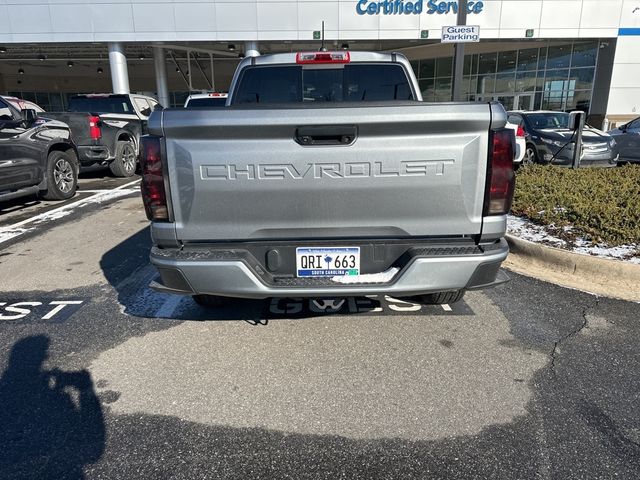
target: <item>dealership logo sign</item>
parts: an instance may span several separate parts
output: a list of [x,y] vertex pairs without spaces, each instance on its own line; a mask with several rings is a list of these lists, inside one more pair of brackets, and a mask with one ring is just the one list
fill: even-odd
[[[356,6],[356,10],[359,15],[376,15],[380,14],[385,15],[420,14],[424,12],[427,14],[445,14],[452,13],[457,14],[458,10],[458,1],[418,0],[413,1],[397,0],[358,0]],[[467,10],[469,14],[477,14],[483,11],[484,5],[483,1],[467,1]]]

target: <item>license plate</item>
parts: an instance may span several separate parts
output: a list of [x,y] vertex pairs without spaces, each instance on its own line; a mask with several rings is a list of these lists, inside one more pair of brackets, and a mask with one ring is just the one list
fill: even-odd
[[360,271],[360,247],[336,247],[334,248],[296,248],[296,268],[298,277],[326,277],[350,275],[359,275]]

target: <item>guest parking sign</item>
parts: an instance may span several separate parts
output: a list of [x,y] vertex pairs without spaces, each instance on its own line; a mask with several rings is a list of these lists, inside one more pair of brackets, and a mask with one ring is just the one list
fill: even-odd
[[476,25],[461,25],[457,26],[446,26],[442,27],[441,43],[453,43],[476,42],[480,42],[480,26]]

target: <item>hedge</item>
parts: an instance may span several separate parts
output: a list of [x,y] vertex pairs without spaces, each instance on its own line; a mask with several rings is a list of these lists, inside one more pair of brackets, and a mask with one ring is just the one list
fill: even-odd
[[640,165],[631,165],[615,168],[590,168],[574,169],[545,165],[534,165],[519,169],[516,175],[515,195],[511,213],[528,219],[534,223],[543,226],[554,235],[570,243],[579,237],[597,244],[612,246],[640,244]]

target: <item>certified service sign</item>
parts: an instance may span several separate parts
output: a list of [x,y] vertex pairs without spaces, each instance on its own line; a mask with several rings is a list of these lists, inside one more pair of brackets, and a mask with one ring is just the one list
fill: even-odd
[[480,25],[466,25],[464,26],[448,26],[442,27],[441,43],[447,43],[472,42],[480,42]]

